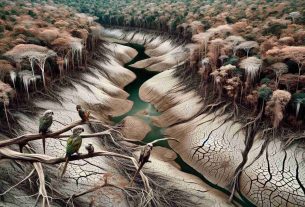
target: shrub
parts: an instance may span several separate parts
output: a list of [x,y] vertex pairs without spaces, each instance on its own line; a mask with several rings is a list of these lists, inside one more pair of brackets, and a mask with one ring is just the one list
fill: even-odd
[[226,65],[231,64],[232,65],[236,65],[238,63],[239,59],[238,57],[231,57],[223,64]]
[[263,35],[267,35],[271,34],[276,36],[280,36],[281,34],[282,29],[286,29],[287,27],[287,26],[282,24],[276,23],[275,23],[271,25],[263,31]]
[[260,88],[258,91],[258,95],[261,100],[266,101],[270,98],[273,91],[268,87],[262,87],[264,88]]
[[270,83],[271,80],[269,78],[265,77],[266,78],[262,78],[260,81],[260,84],[266,84]]
[[0,33],[3,33],[5,29],[4,25],[0,25]]
[[28,16],[29,14],[32,18],[36,18],[37,17],[36,13],[35,13],[31,10],[29,10],[28,12]]
[[292,104],[293,106],[296,110],[296,117],[298,117],[301,106],[302,108],[305,104],[305,93],[296,93],[292,95]]
[[13,27],[10,25],[5,25],[5,29],[11,31],[13,30]]
[[14,9],[12,11],[11,9],[11,14],[16,15],[19,13]]
[[244,74],[244,70],[243,70],[239,68],[236,68],[232,70],[232,74],[233,76],[237,76],[242,77]]
[[232,24],[236,22],[230,17],[228,16],[225,18],[228,24]]

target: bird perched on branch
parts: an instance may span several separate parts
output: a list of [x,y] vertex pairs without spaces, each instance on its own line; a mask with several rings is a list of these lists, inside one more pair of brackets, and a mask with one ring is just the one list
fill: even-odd
[[80,105],[77,105],[76,108],[80,117],[81,118],[83,122],[85,122],[89,120],[90,112],[83,109],[82,108]]
[[90,154],[94,153],[94,148],[92,144],[90,142],[89,144],[85,146],[85,148],[88,152],[88,154]]
[[74,153],[77,153],[78,155],[78,152],[81,146],[82,142],[82,137],[79,135],[85,130],[81,127],[77,127],[73,129],[72,134],[67,141],[66,150],[66,155],[65,159],[66,159],[64,167],[62,171],[61,176],[62,177],[66,171],[69,160]]
[[145,145],[142,149],[140,154],[139,161],[138,160],[139,165],[138,169],[133,177],[133,178],[130,183],[131,187],[135,178],[142,168],[147,162],[152,162],[149,160],[153,146],[153,144],[151,143],[149,143]]
[[[46,110],[43,114],[41,118],[40,116],[39,123],[39,133],[42,133],[42,135],[45,135],[48,131],[53,122],[53,116],[54,114],[52,110]],[[45,138],[42,138],[43,146],[43,150],[45,155]]]

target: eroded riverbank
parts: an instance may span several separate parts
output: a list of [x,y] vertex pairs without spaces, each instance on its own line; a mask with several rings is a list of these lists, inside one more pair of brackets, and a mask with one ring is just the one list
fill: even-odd
[[[94,118],[101,120],[110,125],[110,118],[116,122],[116,129],[120,130],[125,137],[147,143],[158,138],[167,137],[177,139],[181,142],[159,142],[154,148],[152,154],[152,162],[144,166],[143,172],[151,183],[154,198],[151,202],[161,204],[167,202],[184,206],[191,203],[201,206],[231,206],[228,200],[237,169],[240,174],[233,202],[242,206],[273,206],[274,202],[288,203],[287,206],[302,206],[304,202],[302,193],[304,176],[301,172],[304,167],[302,160],[302,150],[296,142],[288,148],[283,148],[280,140],[264,140],[254,137],[252,145],[248,145],[245,133],[241,128],[243,123],[231,120],[232,116],[226,109],[230,107],[230,103],[220,103],[217,110],[204,111],[204,99],[195,86],[200,79],[182,66],[188,54],[189,45],[178,45],[171,40],[137,32],[125,32],[120,30],[106,31],[105,39],[109,42],[102,45],[102,51],[107,58],[94,60],[87,70],[67,77],[65,84],[54,87],[55,91],[47,97],[31,94],[32,99],[30,107],[14,110],[14,115],[23,129],[18,132],[20,135],[26,133],[35,133],[37,129],[38,115],[47,109],[52,109],[58,122],[53,123],[52,130],[56,130],[79,118],[75,106],[79,104],[91,111]],[[118,160],[106,158],[92,158],[88,161],[77,161],[69,166],[61,191],[57,181],[57,171],[54,166],[49,166],[46,171],[51,187],[59,192],[68,195],[84,190],[96,183],[105,174],[109,173],[115,178],[113,182],[125,188],[133,173],[130,168],[119,168],[114,163]],[[117,134],[113,136],[94,137],[85,140],[83,144],[92,143],[96,150],[108,150],[138,158],[140,147],[124,141]],[[128,196],[123,199],[117,199],[116,195],[124,196],[124,192],[118,191],[110,193],[109,205],[126,206],[133,202],[137,202],[138,196],[143,195],[141,179],[136,179],[136,192],[141,192],[129,200]],[[51,139],[47,141],[47,154],[56,157],[63,156],[65,149],[65,140]],[[86,133],[104,130],[103,128],[85,124]],[[38,153],[42,152],[40,141],[32,141],[31,146]],[[86,204],[90,195],[79,199],[79,203]],[[31,108],[37,111],[30,116],[26,112]],[[4,180],[11,176],[3,169]],[[103,204],[104,200],[100,198],[96,203]],[[14,202],[14,197],[10,196],[8,202]],[[8,183],[3,183],[4,189],[9,187]],[[28,206],[32,205],[34,201],[29,199]],[[27,188],[21,194],[28,195]],[[80,153],[86,153],[85,149],[81,148]],[[267,190],[269,198],[264,197]],[[162,193],[169,191],[166,197]],[[60,202],[53,204],[60,207]],[[57,99],[51,99],[55,94]],[[174,198],[178,195],[181,200]]]
[[[205,114],[200,111],[204,108],[203,99],[191,85],[192,81],[182,67],[178,71],[175,67],[176,63],[164,63],[171,54],[176,54],[174,44],[160,43],[156,46],[151,46],[142,34],[129,33],[121,39],[143,44],[152,56],[131,65],[142,70],[147,66],[151,70],[162,71],[148,80],[142,85],[139,92],[141,100],[152,104],[161,114],[152,118],[152,122],[160,127],[166,127],[165,136],[179,139],[181,143],[170,142],[170,146],[180,155],[183,160],[199,172],[205,180],[214,187],[230,194],[232,187],[232,181],[236,178],[236,174],[239,174],[235,196],[244,202],[239,203],[244,206],[276,206],[276,203],[284,204],[288,206],[302,206],[304,202],[303,182],[304,176],[299,170],[305,168],[301,158],[302,151],[295,153],[298,148],[298,142],[288,148],[283,148],[280,140],[276,139],[272,140],[268,139],[262,140],[256,136],[253,140],[253,145],[248,143],[245,131],[241,130],[243,122],[232,121],[232,114],[226,110],[230,107],[230,103],[219,103],[218,110],[211,110]],[[190,172],[195,172],[190,168]]]
[[[117,123],[122,123],[124,128],[126,127],[126,130],[123,130],[124,132],[128,130],[129,138],[133,139],[136,133],[132,131],[141,131],[145,132],[141,138],[139,139],[146,143],[150,142],[157,139],[163,138],[164,136],[162,132],[164,130],[160,127],[156,126],[153,120],[162,114],[157,111],[151,104],[142,100],[139,96],[139,90],[142,84],[157,74],[157,73],[149,71],[144,68],[135,68],[129,65],[137,65],[137,62],[150,58],[145,53],[145,47],[141,45],[134,43],[125,43],[124,45],[132,47],[138,51],[138,55],[130,62],[123,65],[135,73],[137,78],[131,83],[124,88],[130,95],[128,99],[134,102],[133,108],[127,113],[123,115],[118,117],[114,117],[112,120]],[[205,187],[209,189],[215,188],[214,194],[219,190],[219,195],[221,194],[220,192],[230,195],[230,192],[214,184],[208,180],[201,174],[184,162],[179,155],[175,155],[172,159],[169,159],[172,165],[177,167],[183,171],[183,172],[192,174],[200,178],[206,183],[212,187]],[[171,152],[172,148],[167,141],[162,141],[157,144],[157,146],[168,148],[168,153],[171,154],[171,153],[175,154],[177,153]],[[243,201],[235,197],[235,202],[247,207],[253,205],[247,201]],[[134,124],[130,124],[132,117],[141,119],[144,123],[140,125]],[[148,126],[150,130],[148,133],[146,130]],[[225,197],[223,194],[222,196],[224,199]],[[145,123],[147,126],[145,128]],[[159,85],[162,87],[162,84]],[[159,152],[162,153],[162,150]]]
[[[38,118],[43,111],[49,109],[53,110],[55,121],[51,128],[52,132],[58,130],[74,121],[79,119],[75,106],[79,104],[92,112],[92,116],[108,123],[108,118],[125,114],[133,108],[134,103],[126,98],[130,95],[122,89],[136,79],[136,74],[122,66],[131,61],[137,54],[137,50],[115,43],[108,43],[102,50],[108,59],[97,59],[93,64],[89,66],[88,71],[75,71],[74,75],[65,77],[68,81],[63,80],[49,98],[35,94],[31,94],[31,107],[16,109],[13,113],[22,129],[17,134],[36,133],[37,129]],[[230,206],[223,194],[216,193],[195,176],[180,171],[174,161],[177,157],[175,152],[156,145],[152,157],[152,163],[144,167],[143,171],[147,176],[152,185],[153,192],[148,193],[153,196],[153,200],[147,202],[156,202],[162,206],[164,202],[169,202],[175,206],[192,204],[202,206]],[[47,165],[45,171],[48,187],[58,196],[67,196],[84,191],[103,181],[103,176],[108,173],[112,177],[109,181],[119,186],[128,188],[128,180],[134,171],[118,169],[114,159],[97,157],[88,159],[70,162],[63,181],[58,182],[58,176],[61,166]],[[132,189],[133,195],[131,199],[120,190],[101,190],[102,196],[97,192],[77,198],[78,205],[86,205],[94,199],[95,205],[116,206],[134,206],[143,195],[141,180],[136,180],[137,187]],[[96,151],[105,150],[114,150],[119,153],[132,156],[134,146],[126,143],[118,145],[107,136],[85,139],[83,145],[92,143]],[[47,139],[46,155],[56,157],[64,156],[66,143],[64,139]],[[3,202],[18,206],[23,202],[23,206],[33,206],[35,202],[35,197],[26,200],[14,198],[14,194],[7,194]],[[14,183],[18,183],[20,177],[19,172],[10,168],[10,174],[5,163],[1,162],[2,181],[7,180],[14,174]],[[42,153],[41,141],[31,141],[31,146],[36,153]],[[23,196],[30,194],[29,189],[21,187],[11,192]],[[102,130],[91,125],[83,124],[86,133]],[[54,206],[62,206],[63,202],[59,199],[55,199],[50,203]],[[3,183],[2,190],[9,188],[9,183]],[[82,146],[79,153],[86,154],[86,150]],[[35,113],[29,116],[27,112],[35,109]],[[152,107],[143,107],[147,110],[151,112]],[[145,112],[139,115],[153,115]],[[137,158],[139,152],[134,153]],[[157,138],[153,134],[152,139]],[[51,98],[53,95],[56,99]]]

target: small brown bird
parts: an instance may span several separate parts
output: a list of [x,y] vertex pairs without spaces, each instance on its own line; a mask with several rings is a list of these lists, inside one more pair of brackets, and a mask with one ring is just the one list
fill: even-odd
[[90,154],[94,153],[94,148],[92,144],[90,142],[89,144],[85,146],[85,148],[88,152],[88,154]]
[[77,105],[76,108],[80,117],[81,118],[83,122],[85,122],[89,120],[90,112],[82,109],[83,108],[79,105]]
[[139,159],[139,165],[138,169],[133,177],[133,178],[130,183],[131,187],[132,185],[134,180],[137,175],[144,165],[145,164],[148,162],[152,162],[149,160],[153,146],[153,144],[151,143],[146,144],[143,148],[142,148]]

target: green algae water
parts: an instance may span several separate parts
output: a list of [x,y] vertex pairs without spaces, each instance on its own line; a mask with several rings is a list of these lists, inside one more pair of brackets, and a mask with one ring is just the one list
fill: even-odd
[[140,69],[131,67],[130,65],[138,61],[149,58],[149,56],[145,54],[145,50],[144,46],[138,44],[128,43],[123,45],[131,47],[137,50],[138,54],[134,59],[124,65],[124,67],[130,70],[136,74],[136,79],[125,87],[124,90],[130,94],[129,100],[133,101],[133,106],[131,110],[125,114],[121,116],[115,117],[112,120],[116,123],[121,122],[125,117],[130,116],[135,116],[143,121],[151,127],[151,131],[145,136],[144,142],[150,142],[158,138],[162,137],[162,129],[152,124],[151,119],[154,115],[155,117],[161,114],[156,110],[152,104],[142,101],[139,96],[139,90],[142,84],[149,79],[158,73],[154,72],[148,71],[144,69]]
[[[158,73],[149,71],[144,68],[139,69],[129,66],[138,61],[149,58],[149,56],[145,53],[145,49],[143,45],[132,43],[126,43],[122,45],[131,47],[137,50],[138,54],[134,59],[124,65],[124,67],[130,70],[136,74],[136,79],[125,87],[124,90],[130,94],[128,99],[134,102],[132,109],[128,112],[120,116],[111,118],[116,123],[121,122],[125,117],[130,116],[135,116],[141,119],[151,127],[151,131],[147,134],[143,141],[143,142],[148,143],[163,137],[162,128],[156,126],[152,124],[151,119],[154,115],[155,116],[161,115],[155,108],[152,104],[142,101],[139,96],[139,90],[142,84]],[[228,195],[230,195],[229,191],[218,186],[212,183],[208,180],[205,177],[183,161],[179,154],[175,161],[181,167],[181,171],[197,176],[210,186]],[[249,201],[241,195],[240,198],[234,196],[233,202],[238,204],[242,206],[252,207],[256,206]],[[154,145],[168,148],[172,150],[167,141],[161,141]]]

